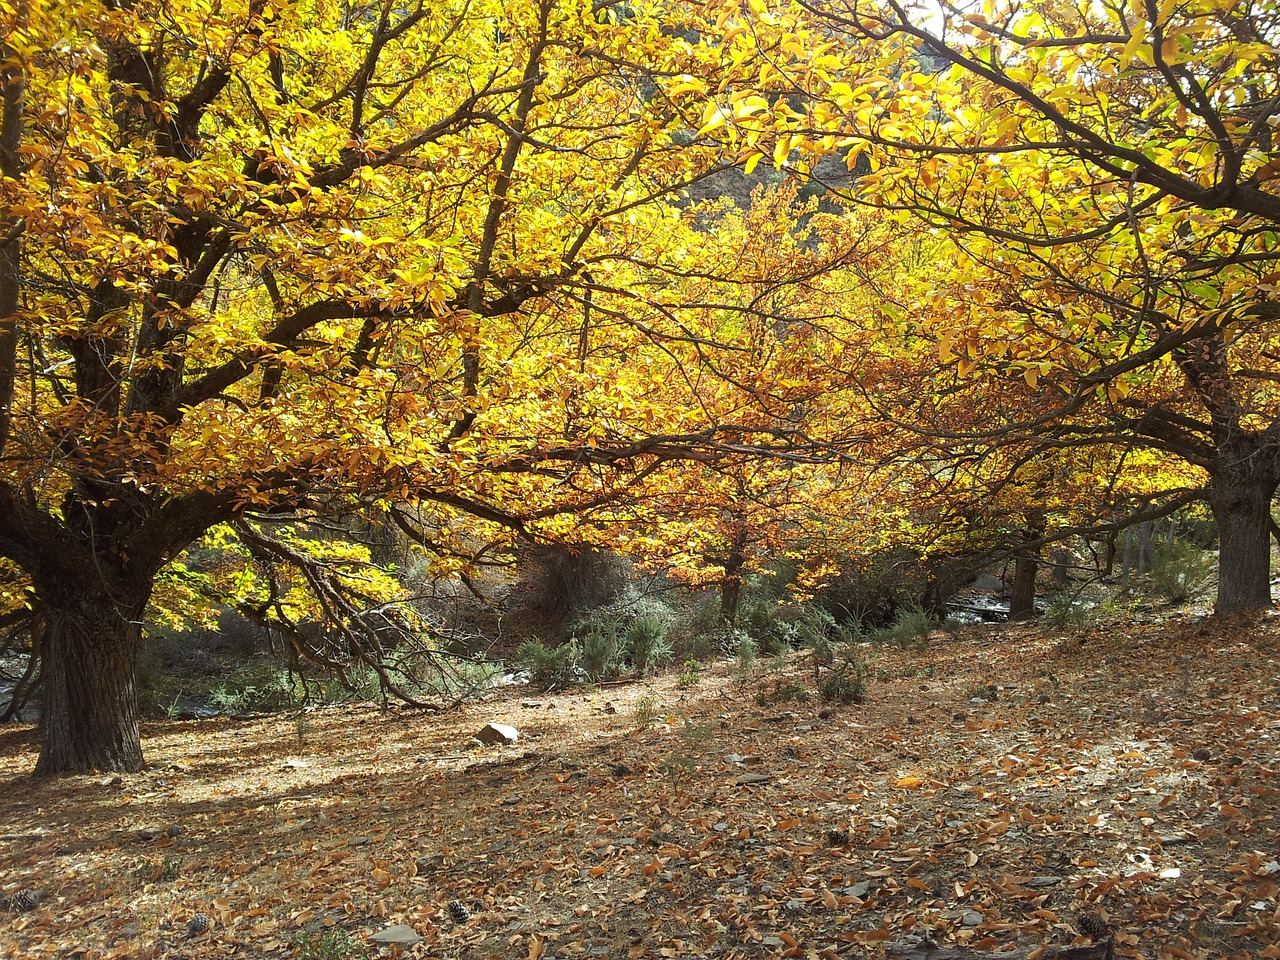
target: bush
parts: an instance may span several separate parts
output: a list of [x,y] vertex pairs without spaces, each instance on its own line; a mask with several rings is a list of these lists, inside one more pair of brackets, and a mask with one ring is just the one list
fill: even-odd
[[658,715],[658,701],[652,696],[641,696],[635,703],[632,712],[633,728],[638,731],[643,731],[653,724]]
[[299,960],[366,960],[371,955],[368,946],[355,938],[351,934],[339,927],[333,927],[323,931],[317,936],[298,935],[294,942],[295,957]]
[[761,706],[769,706],[785,702],[807,702],[810,698],[810,691],[803,685],[795,681],[779,677],[773,677],[771,689],[761,689],[756,693],[755,702]]
[[668,637],[668,625],[665,619],[652,614],[647,614],[633,620],[626,630],[625,638],[633,666],[641,675],[647,675],[672,659],[674,646]]
[[899,607],[892,625],[872,633],[870,639],[889,643],[905,649],[922,649],[927,647],[927,641],[934,624],[930,614],[917,603]]
[[613,625],[599,624],[581,638],[581,665],[589,677],[595,681],[615,677],[619,671],[622,659],[623,650],[618,628]]
[[694,658],[689,658],[684,661],[684,672],[677,677],[677,684],[682,688],[687,688],[695,686],[700,682],[702,678],[700,662]]
[[846,657],[843,661],[825,674],[820,680],[818,686],[818,693],[824,701],[845,704],[863,703],[865,696],[865,668],[862,663],[850,657]]
[[1149,580],[1152,590],[1173,603],[1181,603],[1193,598],[1203,591],[1212,581],[1215,571],[1215,562],[1212,555],[1192,544],[1181,540],[1176,540],[1171,543],[1164,543],[1156,548]]
[[522,644],[516,651],[515,661],[529,671],[533,682],[547,689],[571,685],[577,677],[577,670],[580,652],[576,643],[570,642],[550,649],[539,641],[531,640]]

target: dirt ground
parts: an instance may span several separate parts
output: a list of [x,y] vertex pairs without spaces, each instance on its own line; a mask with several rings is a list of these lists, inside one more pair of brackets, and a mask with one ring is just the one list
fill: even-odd
[[[1280,958],[1280,616],[1224,623],[1150,616],[1071,634],[1039,626],[999,626],[933,636],[925,651],[866,647],[867,696],[858,706],[778,698],[813,685],[812,666],[802,653],[744,671],[730,661],[653,680],[548,694],[515,687],[446,715],[358,707],[265,718],[159,722],[144,728],[145,773],[31,781],[37,737],[29,726],[0,730],[0,897],[28,888],[40,895],[35,909],[0,913],[0,957],[290,957],[326,960],[394,953],[413,958],[879,957],[886,943],[924,938],[983,954],[1089,941],[1077,917],[1092,913],[1110,925],[1117,957]],[[483,747],[470,739],[489,720],[519,728],[516,745]],[[403,950],[366,943],[370,935],[400,923],[424,939]],[[208,931],[190,930],[197,912],[211,918]]]

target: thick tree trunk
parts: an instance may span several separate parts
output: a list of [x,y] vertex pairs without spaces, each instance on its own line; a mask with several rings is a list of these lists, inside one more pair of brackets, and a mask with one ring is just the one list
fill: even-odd
[[1230,614],[1270,606],[1270,509],[1276,486],[1274,482],[1246,482],[1215,478],[1210,484],[1209,503],[1218,528],[1219,540],[1219,581],[1215,613]]
[[1009,621],[1032,619],[1035,614],[1034,605],[1038,567],[1037,559],[1031,556],[1017,557],[1013,582],[1010,593]]
[[36,776],[95,771],[133,772],[143,768],[136,679],[144,600],[129,600],[112,594],[89,573],[81,591],[60,590],[57,597],[45,596],[46,627],[42,646],[43,669],[42,748],[35,771]]
[[[1009,621],[1032,619],[1035,615],[1036,582],[1040,552],[1040,547],[1027,547],[1016,558],[1014,578],[1010,594]],[[1044,515],[1037,510],[1027,514],[1026,542],[1032,542],[1044,536],[1045,524]]]

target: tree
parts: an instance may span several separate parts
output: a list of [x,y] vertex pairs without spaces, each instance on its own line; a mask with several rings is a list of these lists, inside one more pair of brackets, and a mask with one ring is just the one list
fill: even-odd
[[715,121],[745,155],[769,156],[803,174],[821,154],[839,150],[875,168],[860,180],[850,199],[923,220],[947,237],[953,249],[914,307],[939,356],[976,385],[1010,377],[1047,385],[1041,410],[1017,423],[997,422],[990,441],[1037,435],[1049,445],[1139,442],[1205,472],[1201,493],[1216,518],[1221,542],[1218,611],[1228,613],[1269,604],[1270,506],[1280,480],[1280,361],[1273,347],[1280,307],[1275,298],[1280,208],[1272,130],[1280,109],[1277,19],[1273,3],[1220,4],[1209,0],[1082,7],[1054,2],[961,6],[839,0],[819,5],[754,4],[751,18],[724,9],[721,22],[724,41],[777,51],[757,83],[765,90],[794,92],[765,113],[747,115],[713,104]]
[[14,590],[42,637],[44,739],[37,774],[141,767],[135,660],[157,575],[209,528],[248,516],[286,516],[362,504],[410,505],[443,542],[463,542],[474,525],[527,532],[539,521],[609,496],[612,481],[578,486],[572,478],[616,466],[623,474],[718,443],[716,426],[593,421],[590,432],[566,431],[556,368],[539,347],[577,342],[584,300],[681,216],[666,200],[722,163],[717,148],[692,135],[691,95],[727,71],[690,18],[677,24],[664,4],[592,5],[569,0],[279,5],[266,0],[224,2],[0,0],[0,175],[0,552],[24,578]]

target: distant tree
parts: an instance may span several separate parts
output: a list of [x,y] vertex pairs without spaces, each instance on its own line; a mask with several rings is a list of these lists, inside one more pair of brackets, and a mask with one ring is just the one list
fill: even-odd
[[[1280,481],[1280,297],[1280,193],[1273,130],[1280,121],[1280,37],[1274,4],[1190,2],[1081,5],[1054,1],[962,5],[845,0],[816,4],[761,1],[746,12],[725,5],[720,22],[724,44],[774,51],[756,86],[773,97],[768,110],[749,112],[714,96],[707,106],[708,124],[745,152],[803,174],[834,150],[871,168],[848,198],[930,224],[951,246],[936,262],[934,283],[919,286],[906,316],[935,346],[938,362],[965,377],[974,405],[1000,380],[1018,379],[1039,390],[1040,408],[1010,420],[996,407],[987,443],[1043,437],[1046,446],[1139,443],[1204,473],[1201,493],[1217,521],[1221,548],[1217,609],[1225,614],[1269,604],[1271,505]],[[983,442],[976,427],[955,442]]]

